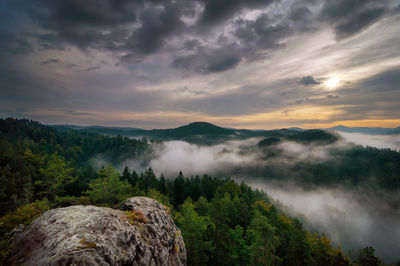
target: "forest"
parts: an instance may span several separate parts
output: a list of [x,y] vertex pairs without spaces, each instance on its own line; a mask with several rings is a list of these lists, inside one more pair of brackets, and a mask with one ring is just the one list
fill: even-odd
[[[60,131],[34,121],[13,119],[0,119],[0,221],[1,249],[0,264],[7,265],[7,259],[15,247],[9,245],[8,232],[20,224],[26,225],[45,211],[52,208],[81,204],[89,204],[119,208],[124,200],[133,196],[146,196],[156,199],[168,207],[173,218],[182,232],[187,251],[189,265],[383,265],[382,261],[374,255],[374,247],[368,246],[361,250],[351,259],[344,254],[339,246],[331,241],[324,233],[307,230],[299,219],[286,214],[274,204],[265,192],[253,189],[243,182],[239,183],[231,178],[206,175],[198,176],[185,176],[181,171],[175,178],[166,178],[163,174],[157,175],[151,167],[141,171],[125,167],[121,174],[111,164],[117,164],[128,158],[148,158],[152,152],[151,147],[156,142],[145,139],[135,139],[119,136],[105,136],[94,133],[80,132],[72,130]],[[398,157],[398,153],[391,151],[367,149],[360,152],[379,154],[383,165],[389,169],[398,169],[398,158],[391,164],[386,163],[387,158]],[[111,162],[100,169],[94,169],[90,163],[90,158],[100,153]],[[385,175],[380,185],[385,188],[399,187],[395,170],[393,175]],[[259,143],[261,149],[271,145],[271,141],[263,141]],[[331,171],[328,165],[320,171]],[[279,142],[276,138],[272,143]]]

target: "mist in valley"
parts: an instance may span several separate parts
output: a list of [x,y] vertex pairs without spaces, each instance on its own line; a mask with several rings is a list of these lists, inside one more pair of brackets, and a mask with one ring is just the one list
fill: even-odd
[[[361,189],[349,189],[341,187],[329,188],[315,188],[311,190],[306,190],[290,182],[263,182],[252,180],[245,180],[250,186],[263,190],[288,214],[299,217],[312,232],[314,230],[326,233],[335,244],[341,246],[343,251],[353,257],[359,249],[368,246],[374,246],[377,255],[385,259],[386,262],[394,262],[399,259],[400,249],[400,210],[389,205],[386,200]],[[389,193],[384,197],[398,198],[398,195]]]
[[337,133],[342,137],[348,141],[359,145],[380,148],[387,148],[400,151],[400,135],[373,135],[358,133],[351,133],[335,131]]
[[[302,143],[290,141],[282,141],[263,149],[256,144],[263,138],[252,138],[245,140],[229,141],[210,146],[201,146],[183,141],[168,141],[152,145],[153,152],[151,156],[145,159],[128,159],[116,167],[121,171],[126,167],[139,173],[150,166],[158,176],[162,174],[168,178],[175,178],[181,170],[185,176],[191,176],[207,174],[224,178],[229,176],[239,182],[243,181],[253,187],[263,190],[286,212],[291,215],[300,217],[309,229],[325,233],[349,255],[355,254],[358,250],[367,246],[373,246],[376,250],[376,254],[389,262],[398,261],[400,252],[400,197],[396,191],[390,192],[383,190],[376,185],[375,177],[365,176],[366,183],[359,186],[345,186],[341,184],[331,185],[319,185],[299,178],[308,174],[305,170],[296,171],[296,166],[338,161],[342,158],[340,154],[347,152],[357,146],[350,142],[354,136],[350,134],[341,134],[342,138],[331,144]],[[362,135],[357,137],[359,144],[366,144],[380,148],[396,148],[395,144],[397,137],[393,136]],[[105,162],[104,158],[96,158],[97,166]]]

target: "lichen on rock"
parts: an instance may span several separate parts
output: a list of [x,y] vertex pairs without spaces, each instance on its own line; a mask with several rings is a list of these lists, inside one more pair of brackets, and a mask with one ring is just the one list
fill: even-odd
[[[18,265],[131,265],[186,265],[186,253],[183,239],[178,229],[162,204],[149,198],[141,197],[134,197],[127,200],[123,206],[126,212],[109,208],[90,206],[73,206],[49,210],[36,219],[21,232],[13,236],[13,242],[17,248],[17,252],[11,257],[10,263]],[[132,213],[131,217],[125,212]]]

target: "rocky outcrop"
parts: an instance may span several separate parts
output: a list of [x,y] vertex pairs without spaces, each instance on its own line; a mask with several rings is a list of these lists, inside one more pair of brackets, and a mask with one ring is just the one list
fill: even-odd
[[49,210],[36,219],[21,232],[15,235],[13,241],[17,251],[11,259],[11,264],[24,265],[186,265],[186,251],[180,231],[173,222],[166,208],[161,203],[145,197],[135,197],[127,200],[124,206],[125,211],[116,210],[108,208],[92,206],[74,206]]

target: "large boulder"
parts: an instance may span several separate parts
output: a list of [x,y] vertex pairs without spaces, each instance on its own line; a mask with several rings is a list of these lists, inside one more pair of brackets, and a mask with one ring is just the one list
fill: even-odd
[[180,231],[173,222],[166,208],[161,203],[145,197],[134,197],[127,200],[124,206],[125,211],[93,206],[74,206],[49,210],[36,219],[21,232],[14,236],[13,243],[17,250],[11,259],[11,264],[22,265],[186,265],[186,251]]

